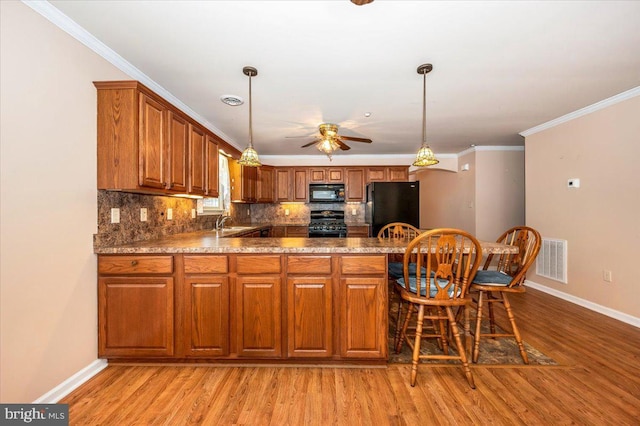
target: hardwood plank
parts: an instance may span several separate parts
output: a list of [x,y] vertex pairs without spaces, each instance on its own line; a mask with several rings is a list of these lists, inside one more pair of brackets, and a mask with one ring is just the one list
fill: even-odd
[[640,329],[628,325],[543,293],[529,289],[526,294],[513,296],[511,300],[525,341],[559,362],[561,366],[504,366],[472,365],[477,390],[470,389],[459,365],[420,365],[416,387],[409,386],[410,365],[392,364],[384,368],[325,368],[306,366],[147,365],[111,365],[59,402],[69,404],[71,425],[119,424],[140,425],[212,424],[299,425],[412,425],[489,424],[502,425],[525,424],[602,424],[636,425],[640,412]]

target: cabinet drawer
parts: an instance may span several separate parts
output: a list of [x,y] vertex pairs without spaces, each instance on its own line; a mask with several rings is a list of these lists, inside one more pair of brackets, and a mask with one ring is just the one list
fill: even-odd
[[290,274],[318,274],[327,275],[331,274],[331,256],[306,256],[290,255],[287,259],[287,272]]
[[99,274],[107,275],[124,274],[169,274],[173,273],[173,256],[147,256],[133,255],[131,256],[99,256],[98,263],[98,270]]
[[286,229],[286,236],[289,237],[308,237],[308,226],[287,226]]
[[186,255],[184,258],[184,272],[188,274],[199,273],[228,273],[228,257],[226,256],[193,255]]
[[236,260],[237,274],[279,274],[281,271],[280,255],[275,255],[259,256],[253,255],[251,256],[237,256]]
[[377,255],[375,256],[343,256],[341,264],[341,274],[346,275],[383,274],[386,272],[386,255]]

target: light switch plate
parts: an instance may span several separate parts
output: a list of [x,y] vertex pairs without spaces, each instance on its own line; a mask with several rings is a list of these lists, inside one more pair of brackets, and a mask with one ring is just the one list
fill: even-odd
[[141,208],[140,211],[140,221],[142,222],[146,222],[148,219],[148,212],[147,208]]
[[167,211],[167,220],[172,220],[173,218],[173,210],[172,208],[168,208]]

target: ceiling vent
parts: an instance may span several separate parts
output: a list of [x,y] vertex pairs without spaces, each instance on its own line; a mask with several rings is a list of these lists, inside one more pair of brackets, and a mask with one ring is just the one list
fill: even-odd
[[241,105],[245,102],[244,101],[241,97],[233,95],[223,95],[219,98],[223,103],[232,106],[237,106]]

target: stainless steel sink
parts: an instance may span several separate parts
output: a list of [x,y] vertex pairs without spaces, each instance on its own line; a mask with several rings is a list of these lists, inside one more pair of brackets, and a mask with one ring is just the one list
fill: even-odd
[[225,227],[220,230],[221,231],[239,231],[246,230],[254,228],[255,227],[247,226],[231,226],[229,227]]

